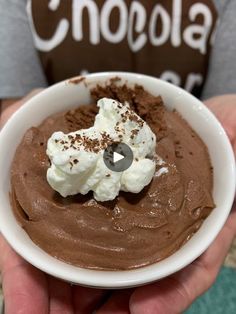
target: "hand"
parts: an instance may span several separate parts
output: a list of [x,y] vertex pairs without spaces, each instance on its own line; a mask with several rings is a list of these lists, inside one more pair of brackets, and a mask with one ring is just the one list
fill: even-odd
[[28,100],[38,93],[44,89],[34,89],[27,95],[24,98],[20,99],[13,99],[0,101],[0,109],[1,107],[0,114],[0,130],[4,125],[13,113],[18,109]]
[[225,95],[214,97],[205,101],[206,106],[214,113],[219,120],[223,126],[231,142],[235,154],[236,156],[236,94],[228,94],[230,95]]
[[5,314],[15,314],[19,313],[24,314],[68,314],[77,313],[90,314],[98,307],[100,303],[106,295],[108,291],[81,287],[79,286],[73,286],[68,283],[59,280],[48,275],[33,267],[14,252],[0,234],[0,269],[2,274],[2,278],[5,304]]
[[[133,313],[137,314],[142,313],[156,313],[165,314],[180,313],[186,309],[196,298],[207,290],[213,283],[226,256],[232,241],[236,234],[236,205],[224,227],[214,242],[204,254],[183,270],[156,283],[142,287],[117,291],[113,292],[107,302],[100,306],[106,293],[102,290],[82,288],[78,286],[72,288],[67,284],[44,274],[23,260],[15,253],[10,248],[1,238],[0,247],[0,251],[3,252],[0,258],[0,268],[3,274],[3,285],[6,307],[6,314],[17,313],[17,311],[24,313],[92,313],[92,310],[100,307],[96,313],[100,314],[111,313],[117,314]],[[206,103],[221,121],[235,148],[236,130],[235,126],[236,116],[236,95],[230,95],[215,98],[207,101]]]

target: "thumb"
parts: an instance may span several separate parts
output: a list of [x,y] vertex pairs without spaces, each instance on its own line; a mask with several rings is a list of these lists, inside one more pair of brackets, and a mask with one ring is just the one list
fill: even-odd
[[216,239],[204,254],[183,270],[171,276],[150,285],[138,288],[136,290],[130,298],[130,309],[131,313],[139,314],[140,313],[152,314],[156,313],[163,314],[168,314],[181,313],[189,307],[194,300],[208,289],[213,283],[225,258],[236,233],[236,212],[233,210],[224,227]]
[[4,296],[5,309],[5,313],[13,314],[20,313],[33,313],[35,314],[48,313],[49,308],[47,284],[48,285],[45,275],[29,264],[13,251],[0,233],[0,270],[2,278],[2,284]]
[[2,101],[1,108],[0,125],[0,129],[2,128],[14,112],[18,110],[23,104],[34,96],[42,91],[44,89],[34,89],[27,95],[23,98],[19,100],[16,100]]

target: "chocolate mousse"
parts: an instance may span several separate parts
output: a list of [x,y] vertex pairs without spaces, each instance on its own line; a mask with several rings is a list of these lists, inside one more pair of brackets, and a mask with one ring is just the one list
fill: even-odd
[[[76,109],[50,116],[38,126],[30,128],[25,134],[15,154],[11,172],[11,182],[12,186],[11,197],[13,211],[18,221],[33,241],[40,247],[51,255],[68,263],[85,268],[108,270],[124,270],[138,268],[164,259],[179,249],[200,227],[213,208],[212,189],[213,183],[212,168],[207,148],[203,142],[182,117],[175,111],[170,111],[165,108],[161,97],[156,97],[148,93],[140,85],[130,89],[125,85],[119,86],[113,81],[106,86],[98,86],[91,91],[94,104],[80,106]],[[87,195],[79,195],[63,197],[52,189],[47,181],[46,176],[50,163],[46,154],[47,142],[53,132],[60,131],[67,133],[92,126],[98,110],[94,101],[104,97],[112,98],[118,100],[122,103],[128,101],[131,107],[140,117],[146,121],[156,136],[156,171],[151,183],[138,194],[125,192],[121,192],[113,201],[105,202],[97,202],[90,191]]]

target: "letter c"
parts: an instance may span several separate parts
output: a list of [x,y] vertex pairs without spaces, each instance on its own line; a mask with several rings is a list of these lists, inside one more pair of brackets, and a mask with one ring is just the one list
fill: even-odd
[[[41,51],[46,52],[53,50],[56,47],[62,43],[66,36],[68,32],[69,28],[69,24],[68,20],[64,18],[60,21],[54,34],[51,39],[47,40],[43,39],[38,35],[34,25],[32,14],[32,4],[31,0],[28,0],[26,9],[28,14],[29,18],[30,25],[34,40],[36,48]],[[55,8],[60,4],[60,0],[51,0],[53,2],[53,6],[49,4],[51,3],[50,1],[48,6],[51,10]],[[55,6],[56,1],[57,1],[57,6]]]

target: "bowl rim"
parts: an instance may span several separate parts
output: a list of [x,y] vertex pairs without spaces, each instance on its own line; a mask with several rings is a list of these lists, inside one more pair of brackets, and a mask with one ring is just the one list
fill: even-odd
[[[136,269],[130,270],[112,271],[94,270],[77,267],[58,260],[52,257],[42,250],[43,254],[53,259],[55,264],[46,264],[32,254],[31,249],[24,244],[22,245],[15,235],[7,230],[0,218],[0,229],[3,235],[14,250],[26,260],[34,266],[55,277],[78,284],[91,287],[110,288],[116,288],[133,287],[149,283],[166,277],[176,272],[185,267],[192,262],[206,250],[217,236],[224,224],[230,212],[234,197],[236,182],[235,160],[231,145],[227,136],[221,124],[205,105],[198,99],[181,88],[152,76],[128,72],[119,72],[113,71],[111,72],[100,72],[84,75],[85,79],[92,81],[96,79],[106,78],[108,80],[113,77],[117,76],[127,80],[133,79],[142,81],[143,79],[154,80],[158,84],[166,87],[192,100],[192,102],[196,103],[206,111],[210,119],[213,119],[217,126],[221,131],[223,135],[231,168],[232,177],[228,183],[229,184],[228,203],[228,207],[225,211],[225,215],[214,229],[214,232],[210,233],[207,239],[200,246],[197,251],[193,251],[181,262],[173,263],[173,267],[166,267],[163,272],[158,272],[158,266],[165,260],[146,266]],[[47,96],[47,94],[54,90],[55,91],[74,79],[82,78],[80,76],[76,76],[55,84],[47,88],[29,100],[16,112],[12,116],[1,130],[0,135],[0,147],[3,138],[14,126],[15,121],[19,115],[26,113],[36,99],[40,99],[42,95]]]

